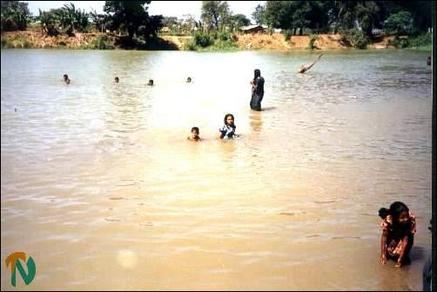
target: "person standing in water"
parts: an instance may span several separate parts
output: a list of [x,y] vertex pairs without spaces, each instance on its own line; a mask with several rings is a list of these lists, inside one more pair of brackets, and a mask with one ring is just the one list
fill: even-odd
[[250,83],[252,86],[252,95],[250,103],[250,106],[252,110],[261,111],[261,102],[263,98],[264,94],[264,85],[265,81],[263,77],[262,77],[259,69],[255,69],[254,72],[254,78]]
[[298,73],[304,73],[310,69],[310,68],[314,66],[316,62],[320,59],[323,54],[320,54],[316,60],[312,63],[308,65],[302,65],[299,70]]

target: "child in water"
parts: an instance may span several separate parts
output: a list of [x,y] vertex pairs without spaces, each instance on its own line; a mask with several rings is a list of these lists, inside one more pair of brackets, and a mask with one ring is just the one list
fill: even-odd
[[197,127],[192,127],[191,130],[191,136],[189,136],[188,135],[187,140],[194,141],[201,141],[201,139],[199,135],[199,128]]
[[233,139],[234,137],[238,137],[235,133],[236,127],[234,123],[234,117],[233,115],[228,113],[228,114],[225,115],[224,120],[224,125],[223,127],[219,129],[220,135],[220,139]]
[[408,256],[414,241],[414,236],[416,229],[415,217],[404,203],[398,201],[391,204],[389,209],[383,208],[379,209],[379,216],[383,219],[381,223],[382,232],[381,239],[381,263],[385,264],[389,258],[397,261],[395,267],[400,267],[409,262]]
[[70,80],[67,74],[64,74],[63,77],[63,79],[66,84],[70,84]]

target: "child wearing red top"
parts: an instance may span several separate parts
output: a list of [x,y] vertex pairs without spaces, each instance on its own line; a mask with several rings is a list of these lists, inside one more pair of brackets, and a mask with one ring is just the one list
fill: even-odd
[[395,202],[391,204],[390,209],[382,208],[379,211],[379,216],[383,219],[381,223],[382,232],[381,239],[381,263],[385,264],[389,258],[397,261],[395,267],[400,267],[409,262],[408,255],[413,244],[416,227],[415,217],[404,203],[400,202]]

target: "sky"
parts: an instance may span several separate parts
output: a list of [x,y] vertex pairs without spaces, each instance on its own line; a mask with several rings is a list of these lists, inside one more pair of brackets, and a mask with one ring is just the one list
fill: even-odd
[[[148,10],[150,15],[156,15],[161,14],[164,16],[174,16],[181,18],[187,14],[193,15],[196,19],[200,19],[201,9],[201,1],[152,1]],[[46,11],[53,8],[61,8],[64,4],[73,3],[77,9],[78,8],[83,9],[88,12],[95,10],[99,13],[103,12],[104,1],[27,1],[30,12],[35,16],[39,14],[39,9]],[[264,4],[266,1],[227,1],[231,10],[235,15],[240,13],[245,15],[252,20],[251,15],[258,4]]]

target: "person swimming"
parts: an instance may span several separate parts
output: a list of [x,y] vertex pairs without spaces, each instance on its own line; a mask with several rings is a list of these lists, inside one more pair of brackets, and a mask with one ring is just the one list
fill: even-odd
[[115,77],[114,81],[116,82],[114,83],[119,83],[119,77]]
[[63,80],[66,84],[70,84],[70,80],[67,74],[64,74],[63,76]]
[[147,84],[149,86],[153,86],[154,84],[154,83],[153,79],[150,79]]
[[191,136],[189,136],[188,135],[187,140],[194,141],[201,141],[201,139],[199,135],[200,131],[198,127],[192,127],[191,130]]
[[304,73],[313,67],[318,60],[320,59],[323,54],[320,54],[316,60],[312,63],[308,65],[302,65],[299,70],[298,73]]
[[395,267],[400,267],[408,262],[409,260],[408,256],[414,241],[414,235],[416,231],[416,224],[415,217],[404,203],[398,201],[391,204],[389,209],[381,208],[378,213],[382,219],[381,226],[382,231],[381,238],[381,263],[385,264],[389,258],[397,261]]
[[191,77],[187,77],[186,82],[187,83],[191,83],[192,81]]
[[219,129],[220,135],[220,139],[234,139],[232,138],[237,137],[239,136],[235,134],[236,127],[234,123],[234,116],[231,114],[229,113],[225,115],[224,120],[224,125],[223,127]]

